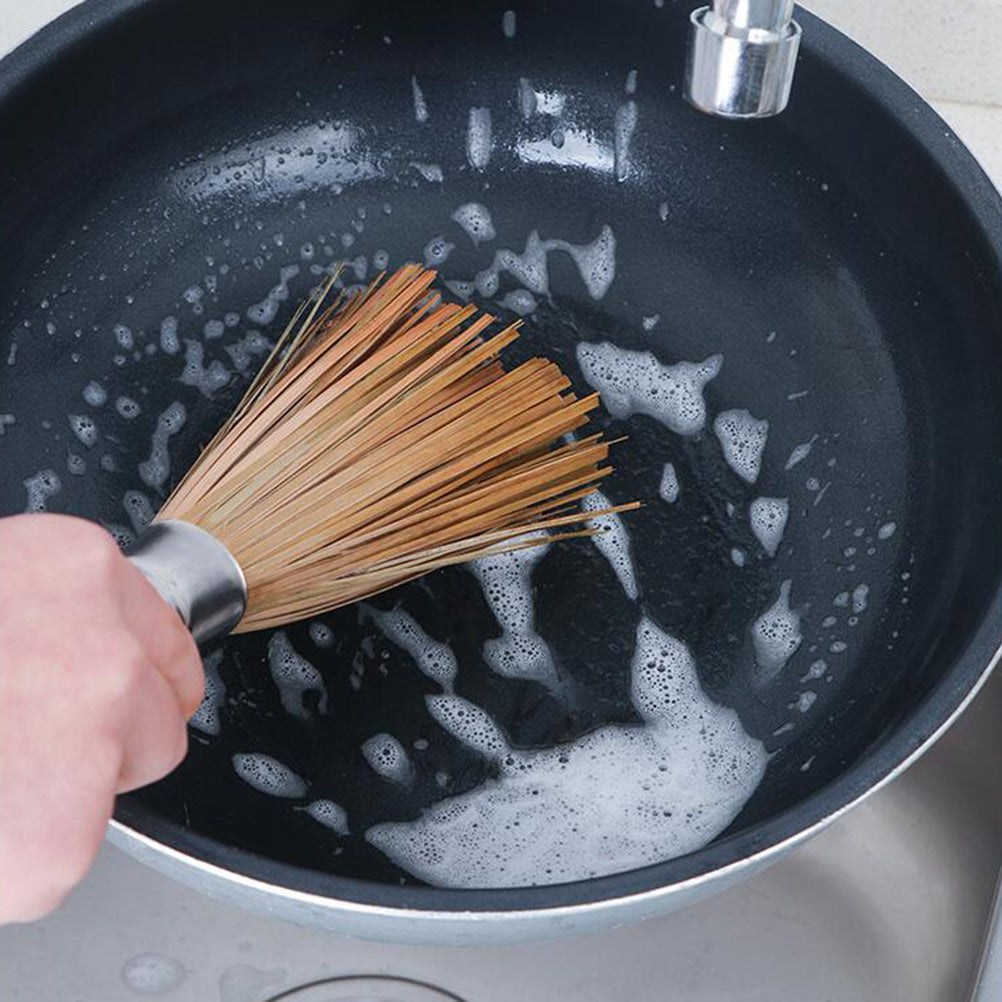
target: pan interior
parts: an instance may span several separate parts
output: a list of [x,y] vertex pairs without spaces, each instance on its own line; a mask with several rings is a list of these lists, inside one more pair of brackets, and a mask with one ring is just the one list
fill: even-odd
[[[156,4],[113,20],[7,99],[0,122],[37,138],[4,156],[0,403],[3,459],[0,512],[44,509],[90,516],[126,540],[146,522],[233,404],[296,303],[341,259],[350,284],[413,258],[437,266],[452,295],[526,322],[512,359],[542,354],[559,361],[579,392],[603,392],[598,426],[618,438],[607,498],[645,502],[596,541],[569,541],[482,566],[445,570],[369,602],[278,631],[232,639],[205,652],[210,692],[192,727],[189,758],[169,779],[124,798],[129,823],[181,845],[188,835],[314,872],[325,889],[344,876],[376,884],[498,887],[577,880],[696,852],[720,836],[746,835],[825,788],[881,743],[945,680],[996,589],[1000,533],[989,502],[999,496],[998,348],[986,325],[999,291],[983,270],[975,223],[935,168],[909,147],[913,193],[871,176],[870,159],[902,157],[909,140],[847,84],[825,145],[804,103],[823,104],[836,71],[806,58],[791,112],[774,122],[736,126],[696,115],[680,97],[683,10],[640,5],[625,19],[562,4],[509,16],[490,4],[415,13],[412,6],[291,3],[249,16],[177,2]],[[851,121],[869,123],[861,158],[844,149]]]

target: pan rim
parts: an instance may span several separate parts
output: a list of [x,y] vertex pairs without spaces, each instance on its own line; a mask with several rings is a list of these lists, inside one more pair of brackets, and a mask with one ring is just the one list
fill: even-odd
[[[183,849],[188,833],[168,821],[157,824],[159,838],[146,833],[129,820],[129,808],[120,805],[108,831],[111,842],[145,857],[152,850],[195,872],[303,904],[350,915],[429,921],[438,925],[503,920],[523,922],[535,918],[566,919],[615,905],[644,905],[762,865],[815,834],[908,768],[950,727],[976,695],[1002,655],[1002,589],[995,594],[953,665],[916,708],[874,749],[830,783],[768,820],[689,854],[643,868],[572,883],[513,889],[442,889],[417,886],[396,887],[326,874],[321,882],[332,894],[303,889],[319,881],[318,873],[217,843],[230,859],[237,858],[244,868],[233,870]],[[1000,273],[1002,268],[1002,199],[976,160],[927,102],[886,66],[821,19],[798,8],[797,18],[806,29],[803,52],[852,80],[879,107],[894,117],[911,141],[922,147],[943,177],[962,197]],[[157,0],[83,0],[0,59],[0,106],[15,97],[18,90],[88,35]]]

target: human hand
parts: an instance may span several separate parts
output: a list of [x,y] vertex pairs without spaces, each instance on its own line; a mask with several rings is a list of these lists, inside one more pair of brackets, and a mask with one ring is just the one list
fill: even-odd
[[187,746],[185,722],[202,700],[204,676],[197,648],[178,615],[120,552],[111,536],[98,525],[68,516],[35,514],[0,519],[0,921],[28,921],[53,910],[89,867],[99,847],[117,794],[149,783],[171,771],[184,757]]

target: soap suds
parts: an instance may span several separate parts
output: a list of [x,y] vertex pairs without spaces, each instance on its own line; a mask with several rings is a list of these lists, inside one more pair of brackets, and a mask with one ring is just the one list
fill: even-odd
[[[235,370],[243,374],[250,368],[253,357],[270,352],[272,345],[260,331],[249,331],[240,339],[224,346],[225,351],[229,357]],[[220,378],[209,371],[208,378],[210,382],[214,382]],[[230,376],[226,373],[226,381],[228,382]]]
[[296,798],[304,796],[307,791],[307,784],[302,778],[285,765],[268,755],[252,753],[239,753],[232,756],[233,767],[239,778],[252,787],[262,793],[277,797]]
[[182,298],[193,307],[193,313],[197,314],[201,314],[203,310],[201,302],[204,293],[201,287],[197,285],[191,285],[182,294]]
[[800,678],[800,683],[816,680],[822,678],[827,671],[828,667],[827,662],[822,659],[816,659],[809,667],[805,675]]
[[808,457],[814,444],[817,440],[818,436],[814,435],[809,441],[796,445],[790,454],[783,468],[788,471]]
[[789,604],[792,581],[786,580],[781,583],[779,596],[773,604],[755,620],[751,627],[751,633],[757,669],[755,679],[757,684],[764,685],[777,676],[801,645],[800,615]]
[[178,333],[178,322],[176,318],[172,316],[167,316],[161,321],[160,330],[160,344],[161,348],[165,353],[173,355],[178,353],[180,349],[180,341]]
[[181,402],[173,402],[158,417],[156,428],[151,439],[151,450],[148,459],[139,464],[139,474],[144,483],[157,489],[161,488],[169,476],[170,464],[168,445],[169,439],[180,430],[186,420],[186,409]]
[[423,252],[425,264],[430,267],[437,268],[441,266],[448,258],[451,253],[455,248],[454,244],[448,241],[441,234],[431,239],[426,245]]
[[789,501],[785,498],[758,497],[752,501],[749,508],[749,519],[752,530],[762,547],[771,558],[775,556],[782,541],[789,515]]
[[598,300],[605,295],[615,276],[615,261],[616,241],[611,227],[604,225],[596,238],[591,243],[576,245],[561,239],[542,240],[536,230],[530,232],[522,254],[506,249],[498,250],[491,265],[476,276],[475,285],[479,295],[486,297],[494,296],[498,290],[500,273],[506,272],[514,276],[516,280],[536,295],[549,294],[549,281],[547,255],[555,251],[563,251],[572,258],[591,298]]
[[645,618],[639,623],[632,665],[632,700],[646,726],[606,725],[568,744],[544,750],[510,750],[497,727],[456,700],[438,704],[433,711],[455,735],[495,758],[498,776],[470,792],[444,800],[413,821],[384,823],[369,829],[365,837],[402,868],[434,885],[454,887],[515,887],[580,880],[648,865],[701,848],[727,826],[740,810],[764,774],[767,756],[762,744],[745,734],[735,712],[711,702],[700,688],[693,660],[686,646]]
[[664,466],[659,488],[659,496],[668,503],[672,503],[676,502],[680,494],[680,485],[675,467],[671,462],[667,462]]
[[[638,595],[638,588],[631,554],[629,537],[621,516],[617,512],[588,520],[583,524],[589,529],[598,530],[591,538],[592,542],[611,566],[628,598],[635,600]],[[584,511],[595,511],[611,507],[611,502],[602,492],[595,490],[580,501]]]
[[123,496],[123,506],[134,530],[137,534],[144,528],[152,522],[155,513],[152,503],[146,495],[136,490],[128,490]]
[[346,810],[330,799],[321,799],[312,802],[302,809],[303,811],[320,824],[340,835],[349,835]]
[[500,301],[502,306],[521,316],[528,316],[536,310],[538,303],[532,293],[524,289],[519,289],[508,293]]
[[332,629],[324,623],[319,621],[314,621],[309,624],[308,631],[311,640],[317,647],[324,648],[331,648],[334,644],[335,638]]
[[620,348],[610,342],[595,343],[581,342],[577,348],[577,359],[586,381],[599,392],[606,407],[613,416],[624,420],[635,414],[646,414],[680,435],[695,435],[705,426],[706,408],[703,398],[703,391],[707,383],[720,372],[723,360],[721,355],[711,356],[700,363],[680,362],[674,365],[661,364],[650,352],[635,352]]
[[68,415],[69,425],[75,436],[85,447],[90,448],[96,443],[97,437],[97,427],[93,419],[85,415]]
[[723,450],[725,460],[735,473],[748,483],[754,483],[758,478],[769,429],[769,421],[755,419],[747,410],[735,409],[720,413],[714,420],[714,429]]
[[219,360],[212,360],[208,366],[204,366],[204,349],[202,344],[196,340],[186,339],[185,365],[179,378],[183,384],[196,387],[204,396],[208,397],[228,384],[231,374]]
[[27,502],[23,512],[32,513],[47,512],[48,501],[59,493],[62,488],[62,481],[53,469],[43,469],[22,482],[27,494]]
[[488,297],[495,295],[498,289],[500,272],[507,272],[514,276],[518,282],[536,294],[545,294],[549,292],[546,243],[541,241],[537,232],[532,230],[527,239],[524,250],[520,255],[510,250],[505,249],[497,251],[492,265],[478,274],[475,280],[476,289],[481,296]]
[[479,202],[469,202],[461,205],[454,211],[451,217],[476,245],[483,241],[490,241],[496,239],[496,233],[489,210]]
[[488,165],[493,147],[491,114],[489,108],[477,107],[472,107],[469,112],[466,145],[467,158],[471,166],[478,170],[483,170]]
[[454,695],[426,696],[426,705],[432,717],[462,743],[491,758],[495,758],[507,752],[508,745],[501,731],[486,713],[470,701]]
[[615,276],[615,261],[616,241],[612,228],[608,225],[604,225],[595,240],[588,244],[574,245],[562,240],[547,240],[547,248],[553,250],[564,250],[574,261],[591,298],[598,301],[603,298]]
[[530,81],[525,77],[520,77],[518,85],[518,101],[519,107],[523,120],[528,121],[537,110],[537,98],[536,93]]
[[799,694],[795,706],[802,713],[806,713],[811,707],[817,699],[817,693],[811,690],[806,690]]
[[102,407],[107,400],[107,393],[103,387],[95,381],[92,381],[87,384],[82,392],[82,396],[87,403],[94,407]]
[[127,396],[121,395],[116,399],[115,406],[117,411],[120,416],[127,420],[134,420],[141,412],[141,408],[137,401]]
[[442,168],[438,164],[434,164],[419,162],[412,162],[411,166],[427,181],[433,183],[442,183],[444,180],[444,174]]
[[614,140],[614,169],[616,180],[622,182],[626,180],[630,172],[630,146],[637,122],[638,116],[637,105],[635,101],[629,100],[617,108],[614,118],[613,130]]
[[401,785],[410,785],[414,779],[414,770],[405,750],[397,739],[388,734],[382,733],[370,738],[362,744],[362,755],[372,770],[384,778]]
[[328,698],[326,687],[320,672],[295,650],[284,631],[278,631],[271,636],[268,645],[268,660],[271,677],[278,690],[283,709],[293,715],[307,720],[311,715],[306,702],[307,693],[314,692],[318,693],[317,712],[322,715],[327,712]]
[[282,303],[289,299],[290,292],[289,287],[289,281],[300,273],[300,266],[293,264],[281,268],[279,274],[279,281],[260,302],[249,307],[246,312],[247,317],[252,321],[263,326],[271,323],[275,318]]
[[415,120],[419,123],[423,123],[427,121],[429,116],[427,105],[423,92],[417,80],[416,76],[411,76],[411,82],[414,112]]
[[531,576],[533,567],[544,555],[549,545],[545,544],[481,558],[467,565],[479,581],[486,601],[502,629],[501,637],[486,641],[484,648],[484,657],[490,667],[499,674],[511,677],[537,680],[555,692],[561,688],[551,654],[544,640],[534,631],[534,614]]
[[387,612],[369,610],[370,614],[383,634],[412,657],[420,671],[447,691],[451,691],[457,672],[456,658],[448,646],[430,637],[416,621],[404,610],[397,608]]
[[225,696],[225,686],[219,672],[223,657],[223,650],[216,650],[206,656],[203,660],[205,679],[205,686],[203,698],[199,706],[189,720],[190,726],[203,733],[211,736],[218,735],[221,730],[220,710]]

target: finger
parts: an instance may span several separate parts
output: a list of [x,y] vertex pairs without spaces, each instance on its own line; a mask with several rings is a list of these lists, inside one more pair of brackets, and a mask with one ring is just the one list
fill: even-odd
[[126,562],[122,590],[123,616],[134,633],[142,642],[145,652],[154,666],[173,688],[185,717],[189,717],[201,703],[204,693],[204,673],[198,648],[177,612],[159,594],[141,572]]
[[187,748],[185,717],[174,689],[163,675],[150,663],[136,668],[137,679],[130,689],[130,695],[120,708],[122,755],[116,791],[123,792],[146,785],[164,777],[182,761]]

